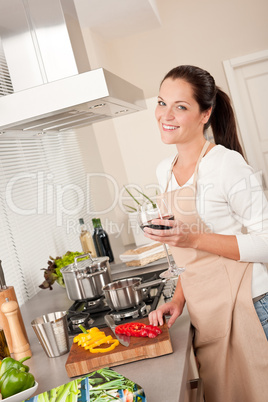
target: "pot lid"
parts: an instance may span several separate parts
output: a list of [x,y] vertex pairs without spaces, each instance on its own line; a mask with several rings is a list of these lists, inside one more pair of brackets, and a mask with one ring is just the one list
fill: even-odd
[[105,257],[92,258],[88,255],[83,255],[78,257],[81,258],[88,256],[91,258],[80,260],[75,260],[75,262],[64,267],[59,271],[64,272],[73,272],[79,270],[92,269],[95,271],[103,267],[107,266],[107,263],[109,263],[109,257],[103,256]]

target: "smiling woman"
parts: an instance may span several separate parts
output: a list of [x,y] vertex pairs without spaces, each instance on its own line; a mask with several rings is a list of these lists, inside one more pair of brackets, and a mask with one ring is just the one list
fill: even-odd
[[[153,240],[168,244],[177,266],[185,266],[185,271],[180,275],[173,299],[149,314],[150,323],[154,325],[163,324],[163,315],[170,315],[169,326],[180,316],[186,303],[195,333],[194,340],[195,353],[200,365],[200,375],[204,382],[205,400],[209,402],[221,402],[241,400],[245,402],[261,401],[266,399],[268,370],[267,362],[268,316],[266,307],[268,298],[268,272],[265,264],[268,260],[268,203],[259,180],[244,159],[242,150],[238,140],[234,115],[228,96],[216,86],[213,77],[206,71],[194,66],[180,66],[171,70],[162,81],[155,113],[163,143],[176,145],[177,153],[173,160],[167,159],[158,164],[157,173],[160,186],[164,191],[162,197],[167,199],[175,218],[170,223],[170,229],[163,231],[150,227],[143,228],[146,236]],[[211,125],[215,144],[205,140],[205,130]],[[163,225],[165,220],[153,219],[153,225]]]

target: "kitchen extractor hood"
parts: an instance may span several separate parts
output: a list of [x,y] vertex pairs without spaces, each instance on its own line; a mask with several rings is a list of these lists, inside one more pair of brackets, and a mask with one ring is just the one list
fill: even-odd
[[7,67],[1,68],[4,64],[0,62],[0,132],[19,130],[25,132],[36,132],[40,133],[66,131],[91,124],[95,122],[112,118],[145,109],[144,95],[142,90],[102,68],[91,70],[89,60],[85,57],[86,53],[82,35],[73,0],[0,0],[0,33],[4,57]]

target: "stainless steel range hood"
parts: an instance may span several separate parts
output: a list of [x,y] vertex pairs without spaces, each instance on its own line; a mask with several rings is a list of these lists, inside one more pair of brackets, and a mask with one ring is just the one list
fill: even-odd
[[130,113],[144,109],[142,99],[142,91],[116,76],[103,69],[98,69],[66,78],[1,97],[0,100],[0,130],[4,131],[8,129],[16,130],[46,132],[57,131],[64,131],[88,125],[98,121],[107,119]]
[[[103,120],[142,110],[145,106],[143,91],[108,71],[102,68],[91,70],[89,60],[85,57],[86,53],[85,47],[73,0],[0,0],[0,33],[3,49],[8,71],[0,72],[0,131],[19,130],[26,132],[54,132],[69,130],[84,126]],[[7,83],[9,72],[12,85]],[[9,88],[6,92],[2,88]]]

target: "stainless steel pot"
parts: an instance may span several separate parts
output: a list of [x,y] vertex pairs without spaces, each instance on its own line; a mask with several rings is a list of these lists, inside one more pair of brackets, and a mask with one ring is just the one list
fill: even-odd
[[150,286],[161,283],[167,280],[160,279],[144,283],[141,283],[142,279],[139,277],[131,278],[120,280],[110,283],[103,287],[104,295],[108,305],[112,310],[118,311],[130,308],[139,305],[143,301],[144,289]]
[[[107,284],[111,282],[111,275],[109,261],[109,257],[92,258],[90,254],[84,254],[74,258],[74,263],[67,266],[61,269],[67,293],[69,299],[76,301],[85,299],[94,300],[103,295],[103,287]],[[80,259],[88,256],[88,260],[77,261]]]

